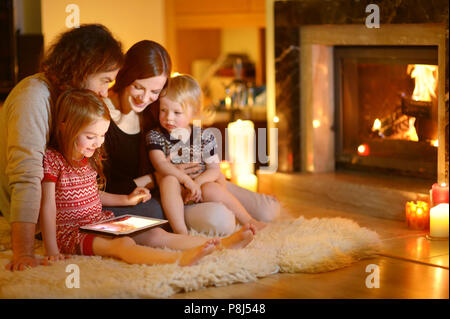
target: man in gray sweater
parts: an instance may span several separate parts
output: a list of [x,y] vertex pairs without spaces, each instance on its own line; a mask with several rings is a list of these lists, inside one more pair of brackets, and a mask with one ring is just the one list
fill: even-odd
[[23,79],[10,93],[0,111],[0,211],[11,225],[11,239],[14,259],[5,267],[11,270],[21,270],[28,266],[34,267],[45,262],[34,256],[34,237],[37,230],[41,197],[41,181],[43,177],[43,157],[53,124],[51,120],[52,108],[57,96],[64,90],[72,88],[87,88],[106,98],[109,85],[115,78],[123,62],[123,55],[120,42],[115,39],[107,28],[101,25],[89,24],[62,33],[50,49],[41,66],[43,72]]

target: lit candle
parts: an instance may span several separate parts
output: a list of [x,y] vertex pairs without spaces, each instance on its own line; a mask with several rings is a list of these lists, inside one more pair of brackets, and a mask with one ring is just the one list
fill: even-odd
[[405,204],[406,218],[407,224],[409,228],[414,229],[421,230],[428,229],[429,225],[429,205],[427,202],[421,201],[414,202],[410,201]]
[[232,163],[232,181],[236,182],[238,176],[243,175],[253,174],[254,170],[256,147],[254,125],[252,121],[246,120],[238,120],[235,122],[229,123],[227,130],[227,135],[228,157]]
[[450,237],[449,236],[449,203],[442,203],[430,209],[430,237],[446,238]]
[[362,144],[358,146],[357,151],[360,156],[368,156],[370,153],[370,149],[368,144]]
[[252,174],[247,174],[245,175],[241,175],[237,176],[237,185],[238,185],[251,191],[256,192],[257,192],[257,183],[258,181],[256,175]]
[[436,183],[434,183],[431,190],[430,194],[432,206],[435,206],[442,203],[449,203],[449,186],[445,183],[440,184]]
[[231,171],[231,167],[229,162],[224,160],[220,162],[220,169],[223,174],[225,177],[225,178],[229,180],[232,176]]

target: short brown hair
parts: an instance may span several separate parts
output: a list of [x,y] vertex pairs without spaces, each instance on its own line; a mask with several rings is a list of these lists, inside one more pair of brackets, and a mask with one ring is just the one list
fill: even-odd
[[122,66],[124,58],[122,50],[121,43],[115,39],[111,33],[105,26],[98,24],[84,24],[79,27],[65,32],[59,35],[47,52],[45,59],[41,62],[41,70],[52,84],[57,94],[67,89],[76,88],[81,88],[88,76],[100,72],[106,72],[114,70]]

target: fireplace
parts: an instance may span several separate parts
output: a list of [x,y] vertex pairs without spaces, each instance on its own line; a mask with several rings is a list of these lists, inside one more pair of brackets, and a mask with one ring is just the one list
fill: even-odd
[[384,173],[413,176],[433,179],[437,178],[438,104],[437,98],[438,78],[438,48],[434,46],[334,46],[335,126],[336,168],[377,171]]
[[[438,183],[448,182],[449,145],[448,134],[448,1],[422,2],[399,1],[394,5],[389,1],[380,1],[380,28],[370,28],[366,26],[366,7],[373,2],[369,0],[350,1],[338,0],[325,4],[320,0],[274,1],[274,53],[275,77],[273,93],[273,108],[269,98],[268,114],[276,114],[279,120],[274,124],[279,130],[278,135],[283,137],[278,144],[278,169],[282,172],[333,172],[346,165],[376,172],[377,166],[392,174],[409,174],[435,180],[437,176]],[[351,131],[348,142],[339,130],[341,126],[340,117],[342,105],[336,101],[338,93],[336,77],[335,52],[348,47],[381,47],[385,50],[392,49],[399,60],[388,67],[397,71],[385,71],[378,61],[390,59],[376,57],[369,63],[350,63],[349,67],[363,76],[372,72],[384,73],[386,79],[397,72],[403,76],[403,80],[396,81],[396,91],[384,99],[393,101],[392,108],[373,119],[369,109],[364,120],[350,121],[344,126]],[[430,101],[414,100],[410,94],[414,87],[414,81],[404,68],[418,64],[437,66],[437,88]],[[409,123],[410,117],[420,141],[398,139],[394,133],[405,132],[397,125]],[[358,146],[369,145],[369,155],[363,150],[358,154]],[[358,105],[360,96],[350,95],[348,99]],[[381,104],[382,96],[372,93],[372,98]],[[406,53],[424,49],[424,55]],[[396,151],[390,154],[383,154],[390,146]],[[381,122],[380,129],[372,129],[377,122]],[[363,64],[370,65],[365,71]],[[438,142],[433,142],[436,135]]]

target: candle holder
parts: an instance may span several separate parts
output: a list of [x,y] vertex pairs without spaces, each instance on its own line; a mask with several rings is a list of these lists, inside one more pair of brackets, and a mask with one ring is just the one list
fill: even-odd
[[429,229],[430,223],[429,207],[429,203],[424,201],[409,201],[405,204],[406,220],[408,228],[418,230],[424,230]]

